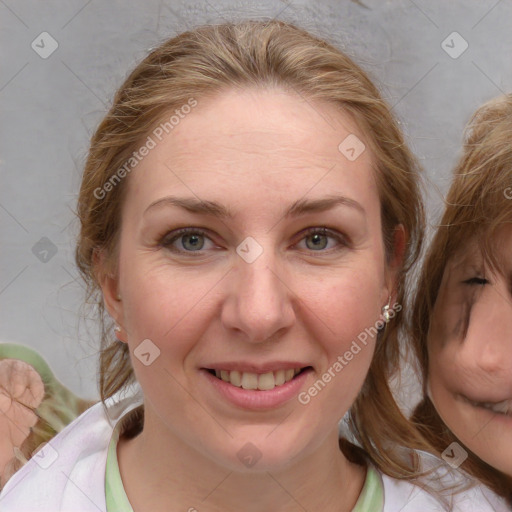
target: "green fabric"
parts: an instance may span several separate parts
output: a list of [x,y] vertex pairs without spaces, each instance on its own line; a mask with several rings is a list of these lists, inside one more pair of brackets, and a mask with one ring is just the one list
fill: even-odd
[[134,512],[125,492],[119,470],[117,455],[117,444],[119,437],[121,421],[116,424],[109,445],[107,457],[105,479],[105,485],[106,507],[107,512]]
[[368,466],[365,482],[361,493],[355,506],[351,512],[382,512],[384,504],[384,494],[382,481],[380,476],[376,469],[372,466]]
[[[106,504],[106,508],[107,512],[134,512],[125,492],[120,474],[117,457],[117,444],[119,437],[119,430],[121,422],[120,420],[114,429],[108,450],[106,466],[105,482]],[[368,466],[366,477],[362,491],[352,512],[382,512],[384,503],[384,494],[382,481],[380,475],[374,467]]]
[[45,386],[52,383],[55,379],[54,375],[49,366],[39,353],[28,347],[23,345],[7,343],[0,343],[0,359],[17,359],[25,362],[34,367],[41,377]]

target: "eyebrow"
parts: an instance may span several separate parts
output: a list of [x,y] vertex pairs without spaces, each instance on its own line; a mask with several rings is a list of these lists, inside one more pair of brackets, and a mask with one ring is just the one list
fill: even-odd
[[[144,216],[150,210],[156,207],[175,206],[182,208],[192,213],[210,215],[222,219],[233,218],[234,214],[231,210],[216,202],[205,200],[172,196],[167,196],[157,200],[148,206],[144,212]],[[366,215],[365,208],[358,202],[348,197],[336,195],[314,200],[307,200],[303,198],[296,201],[286,210],[284,217],[288,218],[305,214],[327,211],[339,205],[350,207],[360,212],[361,214]]]

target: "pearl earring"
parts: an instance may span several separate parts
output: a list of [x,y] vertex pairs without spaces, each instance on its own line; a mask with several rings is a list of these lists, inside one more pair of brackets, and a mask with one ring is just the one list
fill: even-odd
[[391,318],[390,311],[390,302],[391,298],[389,298],[388,302],[382,309],[382,316],[385,323],[387,324],[389,323]]

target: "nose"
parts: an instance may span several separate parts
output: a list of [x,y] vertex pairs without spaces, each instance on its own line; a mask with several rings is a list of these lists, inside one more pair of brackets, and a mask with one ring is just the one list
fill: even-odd
[[245,340],[254,343],[261,343],[281,335],[289,329],[295,321],[294,300],[294,294],[286,282],[286,277],[283,272],[277,269],[274,258],[266,257],[264,252],[255,262],[248,263],[241,258],[237,261],[230,277],[228,297],[224,302],[221,316],[221,320],[225,328],[236,331],[243,334]]
[[495,377],[512,387],[512,302],[509,295],[498,294],[496,290],[490,297],[478,302],[473,306],[466,337],[462,344],[459,356],[462,364],[468,368],[473,368],[475,372],[484,373],[489,377]]

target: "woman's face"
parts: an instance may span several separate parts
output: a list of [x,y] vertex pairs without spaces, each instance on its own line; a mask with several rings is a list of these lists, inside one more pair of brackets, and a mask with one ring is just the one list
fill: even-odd
[[[258,460],[258,468],[276,468],[338,439],[337,424],[356,398],[365,378],[373,355],[375,338],[363,333],[377,322],[390,294],[391,272],[386,270],[380,218],[380,203],[368,149],[359,154],[364,136],[349,116],[329,104],[310,102],[279,90],[249,90],[241,92],[225,92],[208,101],[204,100],[154,147],[131,173],[123,209],[117,275],[103,284],[107,306],[126,334],[136,376],[145,394],[145,430],[162,439],[172,439],[226,466],[240,470]],[[337,147],[352,133],[341,150]]]
[[511,287],[512,263],[512,227],[505,227],[495,236],[500,243],[497,249],[497,256],[503,263],[503,273],[493,272],[484,264],[482,256],[475,241],[471,241],[452,258],[446,266],[432,317],[428,342],[430,363],[429,378],[432,399],[438,412],[448,427],[466,446],[487,463],[508,475],[512,475],[512,291]]

